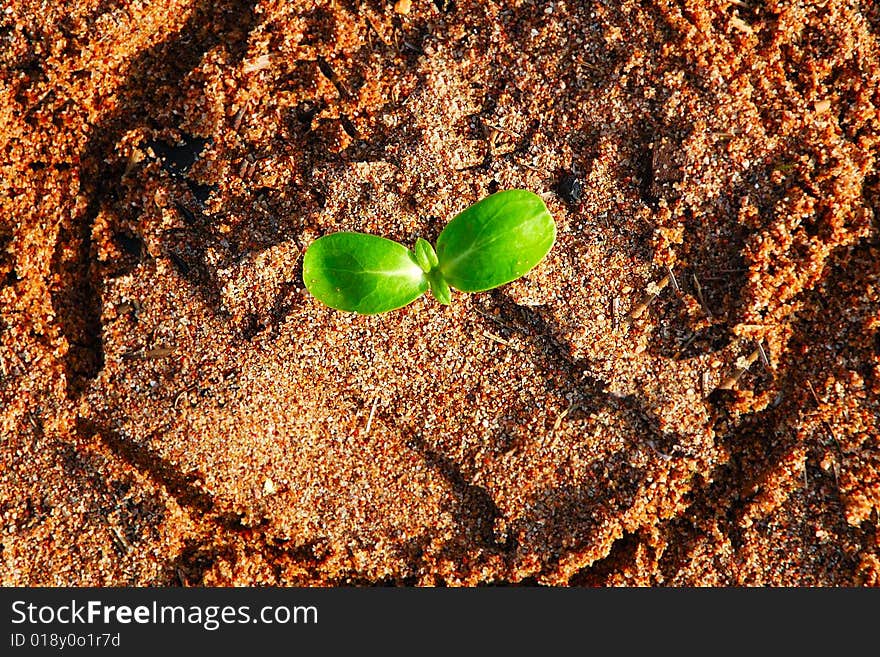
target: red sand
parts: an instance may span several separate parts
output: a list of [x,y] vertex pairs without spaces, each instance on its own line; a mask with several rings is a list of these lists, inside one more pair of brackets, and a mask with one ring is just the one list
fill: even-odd
[[[0,580],[5,585],[412,584],[543,583],[566,585],[879,585],[880,581],[880,378],[880,178],[880,14],[873,3],[636,3],[414,1],[408,13],[391,2],[157,2],[43,3],[18,0],[0,18],[0,432]],[[419,235],[433,240],[453,215],[494,189],[528,188],[543,196],[560,226],[557,243],[545,262],[524,278],[490,294],[455,294],[450,308],[427,297],[388,315],[361,317],[325,309],[302,289],[300,254],[315,237],[337,230],[362,230],[412,244]],[[585,186],[582,199],[566,203],[556,188],[573,173]]]

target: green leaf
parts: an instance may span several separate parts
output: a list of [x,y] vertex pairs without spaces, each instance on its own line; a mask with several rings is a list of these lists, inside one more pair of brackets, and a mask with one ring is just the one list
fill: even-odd
[[309,246],[303,259],[303,277],[306,287],[313,296],[332,308],[364,314],[375,314],[397,309],[410,303],[428,290],[428,279],[417,262],[413,253],[397,242],[373,235],[351,232],[338,232],[319,238]]
[[451,291],[449,286],[438,269],[434,269],[428,274],[429,286],[433,296],[437,301],[443,305],[451,305]]
[[438,265],[438,259],[434,250],[430,243],[420,237],[416,241],[414,248],[414,254],[417,261],[423,271],[427,274]]
[[447,283],[454,288],[466,292],[477,292],[491,289],[517,279],[535,267],[548,253],[555,241],[556,225],[542,199],[532,192],[516,189],[496,193],[471,206],[456,216],[441,233],[436,244],[436,251],[439,261],[439,270]]

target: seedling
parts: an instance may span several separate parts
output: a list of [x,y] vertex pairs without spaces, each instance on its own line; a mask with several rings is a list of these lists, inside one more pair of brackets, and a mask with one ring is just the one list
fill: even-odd
[[362,314],[375,314],[390,311],[407,305],[429,290],[442,305],[451,303],[451,288],[464,292],[478,292],[493,289],[517,279],[535,267],[548,253],[555,242],[556,225],[543,200],[529,191],[514,189],[493,194],[466,209],[451,220],[438,237],[435,250],[425,239],[418,238],[412,251],[397,242],[373,235],[354,232],[338,232],[319,238],[310,245],[303,259],[303,279],[310,293],[329,307]]

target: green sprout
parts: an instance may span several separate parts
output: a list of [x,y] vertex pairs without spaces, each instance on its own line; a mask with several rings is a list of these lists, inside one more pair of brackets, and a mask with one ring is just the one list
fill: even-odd
[[313,296],[331,308],[363,314],[383,313],[409,304],[430,289],[433,296],[443,305],[451,303],[451,288],[464,292],[486,291],[510,282],[526,274],[544,258],[555,242],[556,225],[543,200],[532,192],[515,189],[493,194],[469,207],[451,220],[438,237],[435,250],[425,239],[418,238],[412,251],[395,241],[368,234],[353,232],[338,232],[319,238],[310,245],[303,258],[303,277],[306,287]]

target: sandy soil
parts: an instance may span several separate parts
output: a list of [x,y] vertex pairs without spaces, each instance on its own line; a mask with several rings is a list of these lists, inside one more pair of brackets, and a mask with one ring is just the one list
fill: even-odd
[[[880,259],[880,11],[872,1],[528,2],[327,0],[43,2],[11,0],[0,15],[0,575],[3,585],[472,584],[495,582],[567,585],[880,585]],[[324,308],[302,288],[301,253],[316,237],[338,230],[362,230],[411,244],[420,236],[433,240],[451,216],[494,190],[517,187],[542,194],[559,225],[558,241],[548,258],[525,278],[490,293],[455,296],[449,308],[428,297],[387,315],[360,317]]]

